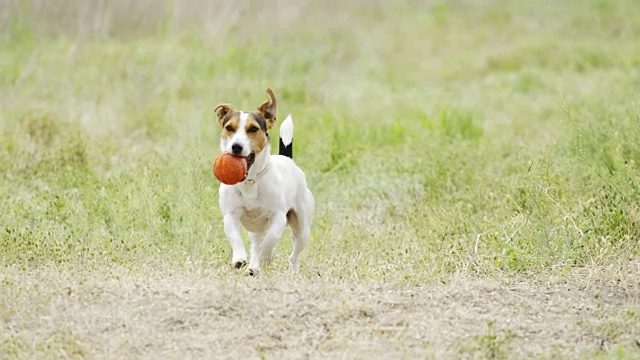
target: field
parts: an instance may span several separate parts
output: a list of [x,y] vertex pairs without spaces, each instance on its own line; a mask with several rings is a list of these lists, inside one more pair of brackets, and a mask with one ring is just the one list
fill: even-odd
[[[225,1],[27,0],[2,2],[0,18],[0,268],[0,359],[151,359],[232,358],[295,359],[444,358],[497,359],[534,358],[640,359],[640,20],[637,0],[494,1]],[[218,152],[219,131],[212,108],[227,101],[242,109],[255,109],[264,99],[267,86],[279,97],[279,119],[291,113],[295,122],[295,160],[305,172],[317,205],[309,247],[302,254],[300,275],[288,273],[289,231],[285,231],[272,266],[255,278],[230,267],[231,250],[223,232],[212,162]],[[277,127],[270,138],[277,150]]]

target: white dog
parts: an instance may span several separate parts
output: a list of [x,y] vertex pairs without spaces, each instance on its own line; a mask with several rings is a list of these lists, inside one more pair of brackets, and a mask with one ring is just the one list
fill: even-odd
[[280,148],[279,155],[271,155],[268,131],[276,124],[276,97],[270,88],[266,90],[269,100],[260,105],[255,112],[237,111],[231,104],[220,104],[214,109],[221,129],[220,151],[224,153],[245,157],[248,167],[244,181],[234,185],[220,184],[219,201],[224,220],[224,230],[232,248],[232,267],[240,268],[247,264],[247,255],[241,234],[240,223],[244,226],[248,232],[251,245],[249,274],[254,275],[272,260],[274,248],[288,223],[292,230],[293,251],[289,257],[290,269],[294,273],[299,271],[300,262],[299,258],[308,241],[314,208],[314,198],[307,186],[305,175],[292,159],[293,122],[290,114],[280,126]]

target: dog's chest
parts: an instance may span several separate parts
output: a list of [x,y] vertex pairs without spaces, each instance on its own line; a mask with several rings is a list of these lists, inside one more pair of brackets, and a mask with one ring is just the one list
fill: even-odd
[[256,207],[251,207],[245,206],[243,209],[240,220],[246,229],[252,232],[263,232],[268,227],[269,221],[273,215],[273,211],[267,208],[258,206]]
[[243,189],[242,188],[241,194],[242,202],[246,204],[247,206],[252,207],[256,207],[259,201],[258,196],[259,198],[259,191],[258,186],[254,185],[255,186],[248,186]]
[[247,230],[254,232],[261,232],[265,231],[273,214],[273,209],[268,206],[269,202],[264,196],[260,196],[259,186],[252,186],[244,189],[242,192],[241,222]]

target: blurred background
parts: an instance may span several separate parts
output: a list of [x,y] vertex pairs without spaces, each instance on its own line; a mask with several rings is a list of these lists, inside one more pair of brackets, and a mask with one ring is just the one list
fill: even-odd
[[296,157],[317,197],[318,209],[311,246],[319,267],[331,261],[336,274],[407,281],[432,279],[458,272],[518,271],[565,263],[604,263],[637,251],[639,215],[637,177],[640,161],[638,115],[640,80],[640,16],[640,2],[633,0],[510,1],[506,0],[298,1],[251,1],[1,0],[1,57],[0,170],[3,174],[2,223],[6,229],[0,251],[9,259],[49,260],[106,257],[122,262],[131,257],[187,258],[224,265],[229,254],[218,213],[216,184],[210,166],[218,151],[218,129],[211,110],[219,102],[250,110],[265,100],[265,88],[273,88],[279,100],[279,118],[292,112],[296,126]]
[[[175,34],[191,30],[196,31],[204,36],[223,37],[230,32],[241,32],[248,36],[274,33],[295,23],[303,23],[322,21],[327,27],[363,12],[373,13],[388,10],[398,10],[398,4],[393,5],[385,1],[356,1],[352,2],[307,0],[303,1],[283,0],[258,1],[202,0],[164,0],[160,1],[134,0],[93,0],[87,1],[73,0],[48,1],[44,0],[3,0],[3,30],[19,27],[27,27],[43,34],[58,35],[123,37],[132,36],[145,36],[170,33]],[[427,10],[443,2],[423,0],[421,1],[401,1],[407,9],[415,10],[421,8]]]

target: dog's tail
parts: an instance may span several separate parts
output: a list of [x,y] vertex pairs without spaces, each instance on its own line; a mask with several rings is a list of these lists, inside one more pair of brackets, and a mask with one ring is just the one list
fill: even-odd
[[293,123],[292,116],[289,114],[280,126],[279,138],[279,155],[286,156],[293,159],[293,137],[294,127]]

